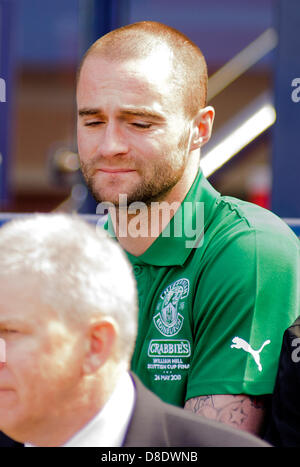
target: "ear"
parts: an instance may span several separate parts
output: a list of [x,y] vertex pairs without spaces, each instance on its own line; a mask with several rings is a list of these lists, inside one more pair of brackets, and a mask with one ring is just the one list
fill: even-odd
[[197,115],[194,120],[193,136],[191,142],[191,150],[197,149],[199,148],[208,142],[211,136],[215,112],[214,108],[211,106],[207,106],[199,111]]
[[109,358],[113,356],[116,342],[118,334],[117,330],[117,326],[113,319],[106,318],[105,319],[92,323],[89,329],[88,346],[83,365],[83,372],[86,374],[90,374],[95,372],[109,360]]

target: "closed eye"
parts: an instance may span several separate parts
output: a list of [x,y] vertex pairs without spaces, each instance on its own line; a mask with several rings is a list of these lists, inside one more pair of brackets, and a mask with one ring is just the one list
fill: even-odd
[[138,128],[145,129],[147,129],[151,127],[152,125],[152,123],[142,122],[133,122],[132,125]]
[[83,125],[85,126],[89,126],[89,127],[93,126],[97,126],[104,123],[104,122],[99,121],[95,121],[93,122],[87,122]]
[[14,329],[4,328],[2,329],[0,329],[0,334],[13,334],[18,333],[18,331]]

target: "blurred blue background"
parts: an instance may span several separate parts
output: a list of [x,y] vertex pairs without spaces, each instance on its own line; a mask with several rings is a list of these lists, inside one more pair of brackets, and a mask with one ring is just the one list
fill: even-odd
[[[57,0],[0,0],[0,77],[7,83],[6,102],[0,102],[0,211],[5,212],[24,212],[62,210],[95,213],[96,205],[87,192],[78,169],[76,138],[75,79],[77,66],[84,52],[93,41],[113,28],[142,20],[156,20],[177,28],[189,36],[202,49],[208,64],[211,94],[208,102],[216,108],[214,136],[203,154],[203,171],[206,157],[208,178],[220,192],[249,200],[270,208],[283,218],[300,218],[299,178],[300,168],[298,129],[300,106],[291,99],[291,80],[300,76],[298,52],[300,48],[300,2],[296,0],[215,0],[206,1],[198,0]],[[241,145],[232,155],[231,150],[237,141],[230,143],[230,150],[218,145],[224,142],[226,136],[233,134],[253,116],[251,127],[235,138]],[[212,168],[208,163],[210,156],[212,162],[216,154],[226,155],[225,160]],[[259,114],[264,109],[270,113]]]

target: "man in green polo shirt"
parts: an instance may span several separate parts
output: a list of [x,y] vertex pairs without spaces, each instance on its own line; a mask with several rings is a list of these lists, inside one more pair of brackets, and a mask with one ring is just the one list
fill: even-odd
[[208,182],[199,169],[200,149],[210,138],[215,110],[206,104],[207,71],[205,61],[199,48],[178,31],[156,22],[141,22],[113,31],[97,41],[86,53],[79,72],[77,93],[78,113],[78,146],[83,174],[99,205],[99,212],[109,205],[110,215],[106,227],[126,251],[133,266],[138,287],[139,309],[139,329],[131,368],[152,391],[168,402],[246,430],[261,433],[264,418],[266,397],[273,389],[283,331],[299,316],[299,241],[283,222],[273,214],[259,207],[231,197],[221,196]]

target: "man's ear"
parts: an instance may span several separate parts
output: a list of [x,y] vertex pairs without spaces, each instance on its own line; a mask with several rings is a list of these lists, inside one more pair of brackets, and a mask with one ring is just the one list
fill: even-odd
[[215,112],[214,108],[211,106],[206,106],[205,108],[201,109],[197,115],[194,120],[193,134],[191,142],[191,150],[197,149],[199,148],[208,142],[211,136]]
[[105,318],[91,324],[89,329],[88,346],[83,365],[83,372],[86,374],[90,374],[95,372],[106,363],[109,358],[114,355],[118,333],[115,321],[109,318]]

